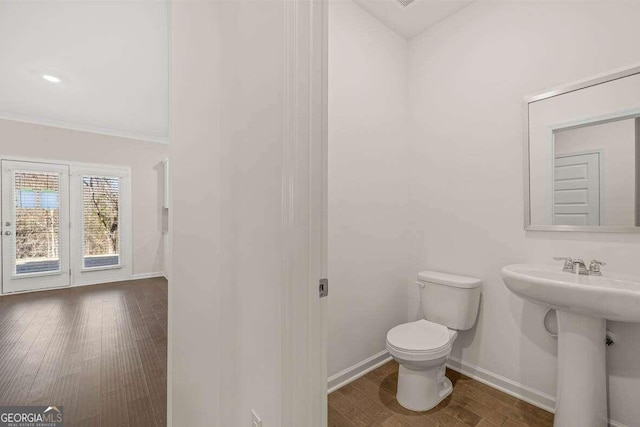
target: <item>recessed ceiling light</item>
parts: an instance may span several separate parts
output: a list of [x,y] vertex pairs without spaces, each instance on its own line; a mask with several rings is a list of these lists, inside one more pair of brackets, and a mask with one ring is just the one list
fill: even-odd
[[57,77],[51,75],[43,74],[42,77],[44,79],[47,81],[54,83],[60,83],[61,81],[61,79]]
[[412,4],[415,0],[397,0],[399,4],[403,7],[407,7]]

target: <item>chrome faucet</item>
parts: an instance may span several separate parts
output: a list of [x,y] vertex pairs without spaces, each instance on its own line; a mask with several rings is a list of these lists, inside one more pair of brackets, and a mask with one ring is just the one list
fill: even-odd
[[573,273],[577,273],[581,275],[589,275],[600,276],[602,275],[600,267],[606,265],[606,263],[596,260],[591,261],[588,270],[583,260],[579,259],[573,259],[569,257],[554,257],[554,260],[559,261],[564,261],[563,272]]
[[583,260],[579,259],[574,259],[572,263],[573,265],[573,272],[576,273],[583,275],[588,275],[589,273],[585,264]]

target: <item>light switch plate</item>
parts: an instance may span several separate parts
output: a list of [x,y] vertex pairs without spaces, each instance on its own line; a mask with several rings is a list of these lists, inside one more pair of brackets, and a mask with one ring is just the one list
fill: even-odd
[[260,417],[256,414],[255,410],[252,409],[251,411],[252,417],[252,423],[251,427],[262,427],[262,421]]

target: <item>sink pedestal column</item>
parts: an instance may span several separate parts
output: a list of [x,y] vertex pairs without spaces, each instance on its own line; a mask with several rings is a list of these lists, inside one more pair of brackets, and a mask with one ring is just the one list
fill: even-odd
[[558,311],[558,362],[557,397],[554,427],[604,427],[608,426],[607,405],[606,370],[606,348],[605,344],[606,328],[606,320]]

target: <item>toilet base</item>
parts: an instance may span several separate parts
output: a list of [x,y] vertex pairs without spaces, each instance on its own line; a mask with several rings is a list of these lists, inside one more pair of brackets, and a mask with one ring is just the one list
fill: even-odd
[[435,407],[451,393],[453,388],[451,382],[445,375],[446,368],[444,364],[430,369],[422,370],[412,370],[407,368],[401,364],[399,368],[397,396],[396,397],[401,406],[407,409],[418,412],[427,411]]

